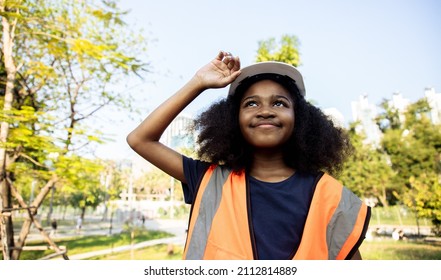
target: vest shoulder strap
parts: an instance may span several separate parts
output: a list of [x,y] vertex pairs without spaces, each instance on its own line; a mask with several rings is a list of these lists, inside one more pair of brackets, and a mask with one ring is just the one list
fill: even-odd
[[294,259],[345,259],[361,238],[367,217],[367,206],[354,194],[337,180],[331,176],[325,173],[320,179],[317,184],[310,207],[300,245]]

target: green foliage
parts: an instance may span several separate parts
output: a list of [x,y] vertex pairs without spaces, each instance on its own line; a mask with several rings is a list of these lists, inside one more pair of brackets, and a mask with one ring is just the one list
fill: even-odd
[[362,197],[374,197],[383,205],[387,206],[392,193],[396,190],[397,186],[393,184],[390,180],[395,174],[387,160],[387,156],[380,151],[374,146],[364,143],[365,137],[361,134],[356,132],[357,123],[354,123],[349,130],[350,139],[355,150],[345,163],[343,170],[339,178],[343,184]]
[[106,169],[101,175],[101,179],[102,183],[105,188],[106,192],[106,199],[109,200],[119,199],[121,194],[122,190],[127,188],[127,175],[126,170],[124,170],[113,161],[108,161],[105,163]]
[[417,213],[418,217],[431,219],[434,225],[439,227],[441,220],[441,189],[440,185],[441,181],[441,126],[433,124],[428,115],[430,107],[426,99],[423,98],[408,106],[405,112],[400,113],[395,109],[389,106],[387,100],[382,103],[383,113],[378,116],[377,120],[384,134],[381,143],[382,150],[389,158],[390,164],[396,175],[388,180],[400,188],[394,190],[394,196]]
[[398,109],[396,108],[391,107],[388,100],[383,100],[383,101],[380,105],[380,107],[384,110],[376,117],[376,121],[380,129],[384,132],[389,129],[399,129],[401,125],[400,115]]
[[409,183],[411,187],[408,191],[403,194],[403,202],[410,208],[415,210],[419,217],[431,218],[435,227],[435,231],[438,235],[440,232],[441,210],[441,189],[440,176],[429,171],[421,174],[417,177],[409,177]]
[[408,106],[404,113],[391,106],[389,100],[384,100],[381,105],[383,111],[375,118],[383,134],[380,145],[375,147],[365,144],[363,137],[357,130],[357,123],[353,123],[349,131],[355,151],[351,158],[347,162],[341,178],[344,184],[350,187],[358,194],[364,197],[374,197],[378,199],[381,205],[386,206],[396,204],[403,204],[410,208],[417,217],[431,220],[435,228],[435,232],[440,232],[441,216],[441,126],[432,123],[428,114],[430,107],[427,100],[423,98]]
[[[58,175],[59,180],[56,184],[54,204],[69,203],[77,207],[95,206],[107,199],[116,197],[123,185],[120,172],[112,163],[92,159],[90,145],[103,143],[105,137],[102,132],[90,128],[93,118],[107,106],[119,110],[132,110],[132,99],[125,92],[119,91],[115,85],[124,85],[129,77],[138,75],[146,69],[147,63],[140,59],[146,50],[147,41],[140,33],[136,33],[125,24],[124,17],[128,14],[118,8],[118,1],[110,0],[105,1],[49,0],[42,1],[24,0],[22,1],[5,1],[6,11],[1,16],[14,26],[13,58],[18,71],[13,84],[13,100],[5,100],[3,88],[6,80],[6,71],[3,59],[0,65],[0,80],[2,88],[0,92],[0,121],[10,124],[8,139],[0,148],[5,148],[7,152],[8,174],[25,201],[36,196],[54,172]],[[108,172],[113,169],[106,185],[102,180],[102,174]],[[12,110],[3,110],[8,105],[12,105]]]
[[300,65],[300,56],[298,50],[300,43],[297,37],[293,35],[283,35],[278,42],[275,38],[270,38],[266,40],[259,41],[256,59],[256,62],[271,61],[278,61],[287,63],[296,67]]
[[[22,99],[32,100],[28,105],[44,116],[40,120],[52,125],[48,134],[55,134],[62,140],[58,143],[75,147],[68,147],[77,150],[91,140],[95,141],[103,138],[101,132],[90,130],[84,123],[82,128],[76,127],[105,107],[112,106],[117,109],[131,109],[131,98],[122,92],[111,89],[110,85],[123,84],[125,79],[132,74],[138,75],[145,70],[146,64],[136,57],[146,51],[146,40],[138,34],[134,34],[128,29],[122,18],[126,13],[119,10],[115,1],[98,1],[48,0],[46,1],[24,1],[20,11],[10,15],[11,19],[20,18],[15,39],[15,55],[16,63],[21,65],[16,85],[17,92],[16,99],[16,109],[23,105]],[[7,5],[13,5],[10,0]]]
[[67,193],[71,205],[75,207],[83,208],[88,206],[95,207],[104,200],[105,194],[105,190],[103,185],[100,181],[100,175],[104,168],[102,163],[97,160],[91,160],[73,155],[71,156],[61,156],[56,164],[56,172],[59,173],[62,179],[58,185],[60,185],[60,191]]
[[170,176],[158,169],[155,168],[148,172],[145,173],[134,181],[134,185],[137,193],[141,196],[144,195],[152,199],[159,199],[159,198],[163,199],[168,197],[170,188],[171,188],[172,180]]

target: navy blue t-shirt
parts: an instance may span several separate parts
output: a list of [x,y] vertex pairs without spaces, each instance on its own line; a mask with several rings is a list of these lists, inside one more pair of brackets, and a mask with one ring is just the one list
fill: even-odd
[[[296,172],[291,177],[283,181],[275,183],[263,182],[248,175],[248,180],[250,192],[251,210],[251,217],[256,243],[258,259],[275,260],[289,259],[293,257],[299,245],[315,186],[316,176],[306,173]],[[183,163],[184,167],[184,171],[187,183],[182,185],[184,194],[185,202],[189,204],[193,202],[198,185],[202,177],[209,166],[208,163],[184,157]]]

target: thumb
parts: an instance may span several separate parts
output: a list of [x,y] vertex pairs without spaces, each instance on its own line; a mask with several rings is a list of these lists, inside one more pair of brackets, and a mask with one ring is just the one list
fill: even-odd
[[237,71],[236,71],[232,73],[231,74],[230,76],[226,77],[229,83],[232,83],[235,79],[236,81],[237,77],[241,74],[241,71],[239,70]]

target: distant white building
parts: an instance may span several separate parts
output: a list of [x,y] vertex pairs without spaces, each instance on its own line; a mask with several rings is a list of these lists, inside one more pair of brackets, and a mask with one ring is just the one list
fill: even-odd
[[194,119],[189,115],[181,114],[175,118],[165,131],[161,139],[161,143],[162,142],[169,146],[173,148],[181,148],[183,147],[193,149],[195,146],[195,134],[191,131],[191,127],[194,123]]
[[[433,124],[441,124],[441,93],[436,93],[434,88],[426,88],[424,92],[424,96],[426,99],[431,109],[428,115],[431,120]],[[389,106],[398,110],[399,114],[400,121],[403,123],[405,120],[405,113],[408,106],[412,103],[407,99],[402,97],[401,93],[394,93],[391,100],[389,102]]]
[[[190,127],[193,122],[193,118],[187,115],[180,115],[175,118],[165,131],[161,137],[160,141],[166,145],[175,149],[183,147],[192,149],[195,145],[195,137],[191,131],[190,132]],[[132,174],[135,179],[152,170],[153,166],[143,158],[135,153],[133,156],[127,159],[120,162],[122,167],[131,169]]]
[[431,108],[429,115],[431,119],[434,124],[441,124],[441,93],[436,93],[434,88],[426,88],[425,91],[425,96]]
[[[381,132],[375,120],[377,113],[377,107],[373,104],[369,104],[367,94],[360,96],[358,101],[351,102],[353,120],[361,122],[358,128],[359,132],[364,132],[367,138],[366,142],[377,145],[381,137]],[[433,124],[441,124],[441,93],[436,93],[434,88],[426,88],[424,92],[424,96],[432,110],[428,114]],[[411,103],[408,99],[404,98],[400,92],[394,92],[392,97],[388,102],[389,107],[397,110],[401,124],[405,121],[405,113],[408,107]]]
[[[153,165],[137,154],[133,157],[120,162],[122,169],[130,170],[127,176],[127,188],[123,190],[120,195],[121,199],[115,202],[116,205],[120,212],[121,219],[125,220],[129,219],[132,220],[137,217],[132,216],[135,212],[139,216],[141,214],[149,218],[156,218],[159,214],[160,209],[166,209],[170,214],[171,219],[174,214],[174,208],[185,203],[181,201],[174,200],[174,181],[170,176],[170,184],[169,189],[162,193],[145,193],[143,189],[140,193],[139,189],[143,186],[135,186],[137,179],[141,178],[144,174],[153,170]],[[187,115],[181,114],[174,119],[164,132],[160,140],[164,144],[174,149],[185,148],[193,149],[195,146],[195,136],[191,129],[194,119]],[[167,201],[166,197],[171,197]]]
[[368,96],[366,94],[360,96],[358,101],[351,102],[352,114],[354,122],[359,122],[360,124],[357,128],[358,132],[362,132],[366,135],[365,143],[371,144],[376,146],[380,143],[381,135],[382,134],[375,120],[377,113],[377,109],[375,104],[370,104],[368,100]]
[[402,96],[401,93],[397,92],[396,92],[392,94],[392,99],[388,101],[388,104],[390,108],[393,108],[397,110],[399,115],[399,119],[401,123],[404,123],[405,119],[405,113],[407,109],[407,108],[410,104],[410,101]]

